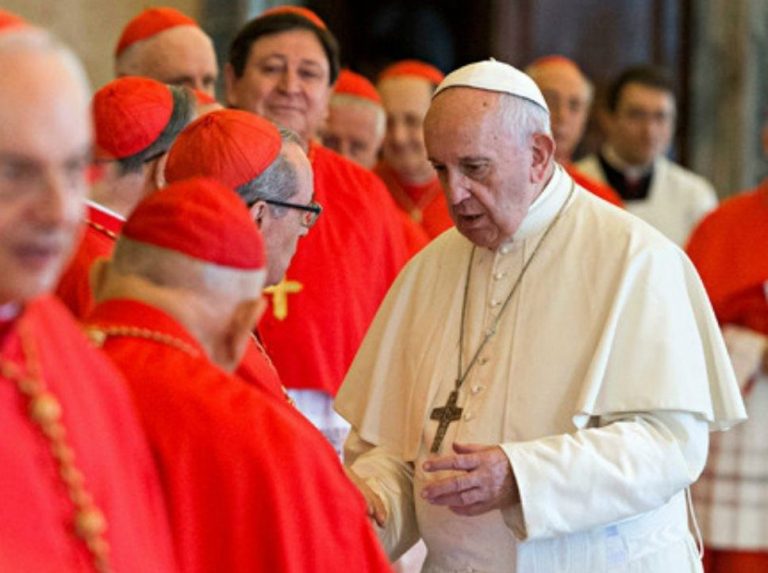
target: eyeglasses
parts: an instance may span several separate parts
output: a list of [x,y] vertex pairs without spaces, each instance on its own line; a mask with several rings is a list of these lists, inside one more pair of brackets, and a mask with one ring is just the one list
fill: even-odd
[[308,204],[300,204],[275,200],[263,199],[264,202],[271,205],[299,210],[303,212],[300,221],[302,226],[308,229],[314,225],[322,212],[322,207],[320,204],[313,201]]

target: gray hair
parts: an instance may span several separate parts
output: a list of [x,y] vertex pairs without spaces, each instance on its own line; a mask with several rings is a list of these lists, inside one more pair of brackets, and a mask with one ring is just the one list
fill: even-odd
[[173,99],[173,107],[171,116],[168,123],[156,140],[146,148],[133,155],[117,160],[120,176],[140,172],[145,163],[155,159],[167,152],[178,135],[191,120],[194,112],[194,100],[189,89],[177,86],[167,86],[171,92]]
[[534,134],[540,133],[552,136],[550,118],[547,111],[530,100],[509,94],[503,93],[499,99],[499,107],[498,112],[503,123],[512,135],[516,137],[519,145],[526,145]]
[[137,241],[121,236],[116,243],[112,259],[114,267],[119,273],[137,275],[154,284],[163,287],[188,289],[198,293],[219,297],[230,296],[235,298],[246,297],[251,293],[250,298],[255,298],[262,285],[266,273],[265,269],[251,271],[227,267],[199,260],[173,250]]
[[[239,186],[235,190],[249,207],[261,200],[289,201],[298,191],[298,177],[294,167],[281,151],[271,165],[259,175],[250,181]],[[302,146],[300,140],[294,132],[286,128],[279,128],[283,149],[288,145]],[[285,211],[285,208],[269,205],[276,217]]]

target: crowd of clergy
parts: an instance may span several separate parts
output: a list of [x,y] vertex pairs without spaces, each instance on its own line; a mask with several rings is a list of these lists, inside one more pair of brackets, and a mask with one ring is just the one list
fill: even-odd
[[80,59],[48,29],[0,9],[0,429],[0,573],[480,572],[493,573],[750,573],[768,571],[768,397],[768,256],[768,185],[738,193],[720,203],[709,181],[667,158],[676,120],[675,80],[652,65],[632,66],[615,78],[596,114],[606,138],[594,153],[575,159],[593,106],[594,88],[577,63],[561,55],[542,56],[521,70],[492,58],[447,71],[420,60],[394,61],[372,79],[340,66],[340,46],[324,22],[307,8],[286,5],[269,9],[242,26],[219,63],[211,39],[192,17],[169,7],[146,8],[115,33],[114,79],[92,92]]

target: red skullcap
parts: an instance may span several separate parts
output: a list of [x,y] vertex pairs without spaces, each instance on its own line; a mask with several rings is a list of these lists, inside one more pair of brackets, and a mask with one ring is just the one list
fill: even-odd
[[179,26],[192,26],[199,27],[196,21],[175,9],[167,7],[157,7],[144,10],[126,25],[116,47],[115,56],[118,57],[126,49],[135,43],[152,37],[168,29]]
[[313,11],[303,7],[290,5],[274,6],[266,10],[259,16],[259,18],[281,14],[286,14],[288,13],[300,16],[309,21],[317,27],[324,30],[327,30],[327,26],[319,16]]
[[225,109],[211,112],[199,118],[186,127],[177,138],[169,153],[165,169],[166,180],[171,182],[196,176],[210,177],[234,189],[254,179],[271,165],[280,151],[282,143],[279,131],[272,123],[254,114],[239,110]]
[[382,105],[381,99],[377,91],[371,82],[366,78],[361,75],[346,69],[342,69],[340,73],[337,81],[334,87],[334,93],[354,96],[368,100],[380,106]]
[[379,76],[379,81],[388,78],[410,76],[425,79],[435,86],[439,85],[445,77],[443,73],[435,67],[419,60],[405,60],[395,63],[389,66],[382,71]]
[[213,180],[200,177],[180,181],[147,196],[135,209],[122,228],[122,235],[131,240],[168,249],[202,261],[226,267],[245,270],[257,270],[265,268],[265,254],[262,237],[248,209],[238,195],[222,184]]
[[127,76],[110,82],[95,93],[92,103],[92,111],[94,120],[97,158],[106,159],[122,159],[143,151],[156,141],[167,126],[173,112],[174,102],[170,89],[164,84],[148,78]]
[[4,32],[29,26],[29,24],[21,17],[11,12],[4,10],[0,10],[0,32]]

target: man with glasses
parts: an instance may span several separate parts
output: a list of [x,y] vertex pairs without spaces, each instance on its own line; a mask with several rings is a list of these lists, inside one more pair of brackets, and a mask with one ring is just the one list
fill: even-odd
[[717,200],[713,186],[702,177],[665,158],[674,131],[676,108],[673,82],[664,71],[651,66],[643,65],[626,69],[609,89],[601,118],[607,141],[598,154],[594,154],[577,163],[577,168],[586,174],[610,185],[619,193],[629,211],[651,224],[679,245],[683,244],[693,228],[703,215],[715,207]]
[[[321,206],[312,201],[313,187],[313,175],[309,161],[296,137],[289,130],[280,130],[280,138],[273,139],[269,136],[276,128],[265,119],[244,111],[227,109],[209,113],[190,124],[181,134],[169,152],[165,173],[168,183],[196,176],[205,176],[218,180],[236,191],[247,205],[263,236],[267,253],[267,270],[265,286],[275,285],[280,282],[296,251],[299,239],[307,235],[321,213]],[[238,373],[241,378],[264,387],[283,399],[284,395],[279,376],[254,336]]]

